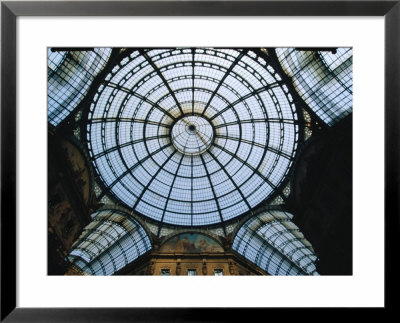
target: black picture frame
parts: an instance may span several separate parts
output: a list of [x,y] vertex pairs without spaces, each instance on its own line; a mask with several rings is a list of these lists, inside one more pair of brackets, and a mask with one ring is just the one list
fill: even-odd
[[17,190],[16,171],[17,160],[16,151],[16,137],[17,133],[16,112],[16,19],[20,16],[384,16],[385,22],[385,214],[385,309],[389,309],[393,304],[390,299],[388,288],[394,284],[388,281],[394,266],[389,264],[391,254],[397,255],[395,243],[390,243],[393,237],[398,236],[399,218],[399,141],[400,59],[400,0],[390,1],[274,1],[260,0],[256,1],[77,1],[64,2],[54,1],[2,1],[1,6],[1,321],[10,322],[87,322],[91,321],[104,322],[151,321],[155,322],[166,321],[182,322],[191,321],[233,321],[244,310],[246,315],[251,315],[247,311],[259,311],[263,309],[225,308],[206,309],[179,308],[179,304],[174,308],[119,308],[17,308],[16,273],[16,194]]

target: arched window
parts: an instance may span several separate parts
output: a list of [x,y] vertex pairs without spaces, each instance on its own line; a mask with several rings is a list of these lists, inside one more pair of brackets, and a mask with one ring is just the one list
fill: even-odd
[[272,275],[317,275],[315,264],[316,259],[311,244],[304,237],[295,224],[291,221],[292,215],[286,212],[280,211],[265,211],[253,217],[243,224],[235,236],[232,249],[240,254],[258,266],[265,271]]
[[308,51],[298,50],[294,48],[278,48],[276,51],[278,58],[286,74],[292,78],[295,88],[303,99],[322,121],[331,126],[352,112],[352,48],[338,48],[335,53],[327,51]]
[[89,51],[54,51],[48,47],[48,120],[52,125],[56,126],[62,121],[76,108],[88,91],[95,77],[103,68],[106,64],[111,52],[111,48],[95,48]]
[[69,261],[83,272],[92,275],[111,275],[151,249],[151,243],[147,234],[141,225],[131,217],[114,210],[103,210],[93,214],[91,223],[85,227],[81,235],[72,247],[72,250],[68,256]]

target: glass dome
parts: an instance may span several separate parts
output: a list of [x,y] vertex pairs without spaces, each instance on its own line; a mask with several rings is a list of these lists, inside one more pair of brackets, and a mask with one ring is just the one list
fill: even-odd
[[109,73],[98,89],[90,108],[88,119],[87,137],[91,159],[107,194],[140,214],[157,221],[174,225],[189,226],[201,226],[225,222],[241,215],[269,198],[283,182],[290,168],[296,151],[298,139],[298,119],[294,102],[285,84],[269,63],[266,55],[251,49],[223,49],[184,48],[180,49],[136,49]]

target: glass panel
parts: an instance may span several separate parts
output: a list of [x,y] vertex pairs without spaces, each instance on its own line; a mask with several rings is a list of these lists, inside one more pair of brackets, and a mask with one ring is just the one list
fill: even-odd
[[243,224],[237,233],[234,239],[232,249],[234,250],[249,260],[271,275],[317,275],[315,263],[317,258],[310,244],[303,236],[299,234],[299,229],[291,220],[292,216],[286,212],[278,211],[268,211],[266,210],[251,218]]
[[303,51],[292,48],[280,48],[276,50],[278,58],[286,74],[292,78],[295,88],[303,99],[322,121],[331,126],[348,115],[352,112],[352,48],[338,48],[335,52],[325,51]]
[[83,232],[76,242],[74,243],[73,248],[68,257],[69,261],[85,273],[92,275],[111,275],[151,249],[151,243],[147,234],[141,225],[130,216],[119,211],[107,210],[103,210],[92,215],[93,221],[84,228]]
[[111,48],[96,48],[90,51],[55,51],[51,48],[48,48],[48,121],[55,127],[68,116],[77,106],[88,92],[93,80],[106,64],[111,53]]

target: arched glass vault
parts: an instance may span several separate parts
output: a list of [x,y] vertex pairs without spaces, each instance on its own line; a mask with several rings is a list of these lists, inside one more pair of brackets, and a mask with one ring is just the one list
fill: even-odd
[[278,58],[285,72],[291,79],[296,90],[311,109],[325,124],[331,126],[351,113],[353,107],[352,98],[353,94],[352,83],[352,48],[340,48],[329,50],[303,50],[295,48],[277,48],[276,51]]
[[91,275],[111,275],[142,255],[152,249],[150,238],[142,226],[134,219],[128,215],[116,210],[103,210],[92,214],[92,222],[86,226],[78,239],[74,244],[71,251],[68,256],[68,261],[82,272]]
[[136,49],[108,74],[99,87],[91,105],[88,119],[87,134],[90,155],[97,172],[108,193],[129,208],[154,220],[174,225],[197,226],[222,223],[245,213],[270,197],[283,182],[290,169],[297,149],[299,128],[297,112],[292,96],[280,77],[268,62],[268,58],[253,50],[239,49],[182,49]]
[[234,238],[232,249],[234,250],[267,272],[272,275],[318,275],[315,263],[317,258],[311,245],[305,238],[298,228],[291,220],[294,216],[286,212],[275,210],[264,210],[257,215],[252,217],[241,226]]
[[48,121],[54,126],[58,126],[79,104],[88,92],[91,85],[94,79],[106,64],[111,54],[111,48],[94,48],[91,50],[73,50],[48,48]]

